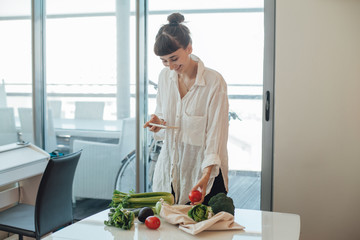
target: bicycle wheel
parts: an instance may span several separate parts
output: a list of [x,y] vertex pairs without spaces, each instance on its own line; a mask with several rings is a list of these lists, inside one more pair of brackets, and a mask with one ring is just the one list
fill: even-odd
[[130,153],[122,160],[122,164],[118,172],[116,179],[115,185],[115,189],[126,193],[133,190],[134,192],[136,189],[136,182],[135,175],[136,177],[135,161],[136,159],[135,150]]

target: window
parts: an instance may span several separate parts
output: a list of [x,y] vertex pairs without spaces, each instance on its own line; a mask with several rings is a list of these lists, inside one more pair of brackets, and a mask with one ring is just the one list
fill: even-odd
[[167,22],[167,16],[173,12],[181,12],[185,17],[185,23],[191,31],[193,43],[193,53],[202,59],[206,67],[214,69],[221,73],[228,85],[228,93],[230,113],[229,118],[230,123],[228,144],[229,164],[229,194],[235,199],[235,207],[254,209],[260,209],[260,184],[262,149],[262,113],[264,30],[264,11],[263,1],[184,1],[178,2],[158,0],[149,2],[148,37],[148,72],[150,84],[149,89],[149,114],[155,111],[155,104],[156,85],[160,71],[164,67],[159,58],[153,52],[153,47],[158,29]]
[[0,30],[1,34],[0,41],[0,130],[0,145],[8,144],[16,142],[20,140],[29,141],[33,141],[32,123],[31,118],[26,115],[31,114],[32,102],[32,61],[31,55],[32,51],[31,46],[31,1],[16,1],[0,1]]
[[[153,51],[155,35],[170,13],[179,11],[185,15],[187,25],[192,33],[194,54],[200,57],[207,66],[220,72],[227,82],[231,115],[229,115],[230,127],[228,144],[230,175],[230,195],[243,202],[236,202],[236,207],[259,209],[262,144],[262,132],[264,29],[264,2],[260,0],[230,0],[218,1],[214,0],[182,1],[153,0],[149,1],[121,1],[107,0],[97,1],[75,0],[46,0],[45,61],[43,72],[46,80],[45,95],[47,120],[44,125],[46,136],[46,151],[50,152],[56,149],[61,153],[68,153],[80,148],[84,149],[75,180],[74,201],[80,201],[84,199],[106,199],[106,208],[113,188],[122,184],[127,188],[122,191],[135,190],[135,176],[134,152],[136,138],[144,138],[135,131],[135,118],[139,111],[150,114],[154,112],[157,80],[163,65]],[[41,96],[42,92],[33,92],[34,83],[40,84],[33,79],[32,60],[33,55],[31,30],[32,26],[31,13],[31,1],[14,1],[0,1],[0,111],[8,111],[14,120],[0,121],[0,136],[12,135],[11,142],[9,137],[0,137],[0,145],[21,140],[34,142],[33,119],[42,113],[32,111],[33,96]],[[147,42],[146,60],[147,64],[144,81],[149,80],[147,96],[137,96],[137,54],[145,48]],[[136,4],[148,5],[146,40],[137,45],[137,11]],[[143,160],[147,165],[146,179],[150,190],[153,169],[158,151],[161,147],[161,143],[149,152],[149,159]],[[137,100],[144,97],[149,100],[143,104],[144,109],[137,109]],[[9,127],[2,125],[6,121],[14,125],[11,132]],[[235,184],[241,178],[250,184]],[[24,113],[26,117],[21,117],[20,112]],[[102,191],[103,185],[108,190]],[[125,167],[131,170],[125,171]]]

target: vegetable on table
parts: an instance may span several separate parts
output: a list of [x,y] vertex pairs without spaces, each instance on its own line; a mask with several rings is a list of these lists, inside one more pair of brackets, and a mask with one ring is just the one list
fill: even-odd
[[108,226],[112,226],[124,229],[125,230],[130,230],[133,225],[135,217],[135,215],[132,211],[120,208],[111,208],[109,213],[108,216],[108,220],[103,222],[105,223],[104,224]]
[[165,201],[162,199],[160,199],[156,204],[155,206],[154,213],[158,215],[160,215],[160,210],[161,212],[162,203]]
[[201,204],[196,204],[198,205],[194,205],[188,212],[188,216],[197,222],[198,222],[209,219],[213,214],[212,213],[211,207]]
[[155,229],[159,228],[161,223],[159,218],[155,216],[150,216],[146,218],[145,223],[146,226],[151,229]]
[[125,209],[134,213],[135,217],[137,217],[138,216],[140,211],[142,208],[122,208]]
[[222,211],[227,212],[233,215],[234,215],[235,207],[232,198],[227,196],[225,193],[219,193],[212,197],[211,197],[208,203],[209,206],[208,206],[201,204],[194,205],[188,212],[188,216],[190,217],[197,222],[209,219],[211,216],[216,214]]
[[155,215],[154,214],[154,210],[153,212],[152,208],[149,207],[145,207],[141,209],[138,216],[138,220],[143,223],[144,223],[147,217]]
[[116,207],[125,208],[135,208],[150,207],[154,208],[157,202],[161,199],[162,199],[171,205],[174,204],[174,198],[172,194],[167,192],[158,192],[136,193],[124,193],[117,190],[115,190],[113,194],[112,201],[110,204],[111,208],[112,207],[118,208]]
[[229,197],[224,193],[219,193],[212,197],[211,197],[208,203],[208,204],[211,208],[214,214],[216,214],[219,212],[224,211],[234,215],[235,209],[235,207],[233,203],[233,199],[230,197]]

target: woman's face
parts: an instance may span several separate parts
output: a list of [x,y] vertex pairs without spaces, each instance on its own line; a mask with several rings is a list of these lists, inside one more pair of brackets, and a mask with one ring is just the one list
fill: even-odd
[[186,49],[180,48],[176,51],[170,54],[166,55],[160,57],[164,66],[168,67],[172,70],[174,70],[179,74],[183,73],[187,68],[189,66],[190,60],[190,55],[192,51],[192,48],[190,44],[189,45]]

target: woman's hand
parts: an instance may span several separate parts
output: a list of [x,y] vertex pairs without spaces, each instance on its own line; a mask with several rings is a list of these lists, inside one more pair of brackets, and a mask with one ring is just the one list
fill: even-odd
[[211,171],[213,167],[212,165],[207,167],[203,170],[203,174],[202,176],[196,185],[192,188],[190,192],[193,191],[198,190],[202,193],[202,197],[200,201],[198,202],[194,202],[190,204],[194,205],[199,204],[203,202],[206,194],[206,191],[209,179],[210,179],[210,177]]
[[157,116],[154,114],[152,114],[150,120],[144,124],[144,128],[148,127],[150,131],[154,132],[158,132],[161,128],[162,127],[152,126],[149,124],[151,123],[165,125],[166,123],[165,121],[161,119]]

